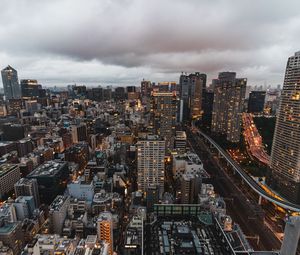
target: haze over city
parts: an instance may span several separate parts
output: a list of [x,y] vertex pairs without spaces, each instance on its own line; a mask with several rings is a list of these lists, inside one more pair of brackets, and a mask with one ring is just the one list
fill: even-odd
[[208,74],[208,82],[217,77],[219,71],[236,71],[242,77],[248,77],[248,85],[269,85],[276,86],[282,83],[287,56],[298,50],[300,38],[300,22],[298,1],[270,1],[221,1],[185,1],[173,0],[153,1],[139,0],[127,1],[121,0],[111,1],[107,0],[101,1],[94,0],[88,1],[79,0],[41,1],[34,0],[24,1],[9,1],[3,0],[0,12],[0,59],[3,66],[10,64],[18,70],[20,78],[24,79],[34,77],[47,86],[73,84],[100,85],[137,85],[143,77],[155,81],[171,80],[177,81],[181,71],[188,72],[200,71]]
[[300,255],[300,26],[299,1],[199,0],[88,0],[11,1],[1,0],[0,5],[0,64],[2,88],[0,86],[0,255],[277,255]]

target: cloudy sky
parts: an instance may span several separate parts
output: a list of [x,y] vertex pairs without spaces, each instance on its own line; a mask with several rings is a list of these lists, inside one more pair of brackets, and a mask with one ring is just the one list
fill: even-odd
[[282,83],[287,58],[300,48],[300,0],[294,0],[46,0],[0,0],[0,63],[2,68],[9,64],[18,70],[19,78],[35,78],[45,85],[65,85],[73,83],[92,85],[138,85],[143,78],[155,81],[177,81],[181,71],[190,72],[198,71],[207,73],[210,79],[216,77],[219,71],[236,71],[240,77],[248,77],[248,84],[257,85],[269,84],[274,86]]

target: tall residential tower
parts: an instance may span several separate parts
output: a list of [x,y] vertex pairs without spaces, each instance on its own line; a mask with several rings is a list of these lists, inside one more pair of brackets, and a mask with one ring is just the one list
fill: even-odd
[[166,146],[169,150],[173,148],[173,144],[172,139],[174,138],[175,134],[176,117],[177,111],[177,99],[176,92],[157,92],[153,91],[151,97],[151,110],[150,127],[152,130],[153,134],[159,135],[166,140]]
[[218,78],[219,79],[214,80],[214,97],[212,119],[212,132],[223,135],[225,135],[227,140],[231,142],[236,143],[240,141],[241,125],[241,119],[245,96],[246,87],[247,79],[242,78],[237,80],[235,72],[220,72]]
[[273,187],[279,191],[282,195],[292,202],[300,204],[300,52],[296,52],[294,56],[292,56],[288,59],[279,109],[273,142],[271,158],[272,178]]
[[180,108],[180,116],[179,120],[184,122],[192,120],[201,118],[202,112],[202,96],[203,90],[206,86],[206,81],[207,77],[206,74],[197,72],[188,75],[183,73],[180,77],[180,101],[181,99]]
[[139,140],[137,143],[137,168],[138,176],[137,180],[138,186],[138,190],[142,191],[143,193],[147,193],[149,188],[157,187],[159,190],[159,195],[162,196],[164,189],[164,179],[165,175],[164,172],[165,166],[164,162],[165,152],[165,141],[159,137],[154,135],[148,135],[147,139]]

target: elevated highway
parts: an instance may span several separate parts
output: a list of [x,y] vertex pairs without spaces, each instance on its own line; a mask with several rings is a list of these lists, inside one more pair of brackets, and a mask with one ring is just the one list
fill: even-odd
[[209,144],[215,148],[218,152],[227,162],[240,176],[257,194],[267,200],[281,207],[294,212],[300,212],[300,205],[295,204],[287,201],[285,200],[281,200],[273,196],[266,191],[250,176],[240,167],[238,163],[232,159],[230,155],[223,149],[211,138],[207,135],[201,131],[197,129],[196,134],[205,139]]

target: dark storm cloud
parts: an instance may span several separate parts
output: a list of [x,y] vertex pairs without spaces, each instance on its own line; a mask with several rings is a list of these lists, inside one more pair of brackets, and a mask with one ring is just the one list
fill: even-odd
[[170,0],[88,0],[55,0],[47,1],[29,0],[25,1],[9,0],[2,0],[0,14],[0,60],[3,66],[9,63],[16,66],[21,73],[44,80],[59,82],[85,81],[90,82],[115,82],[134,83],[143,77],[151,79],[177,79],[180,71],[205,71],[212,77],[222,70],[233,70],[238,72],[240,76],[249,77],[249,82],[256,83],[268,82],[274,84],[282,82],[286,58],[299,48],[300,31],[299,1],[267,0],[262,1],[238,0],[192,0],[188,1]]

